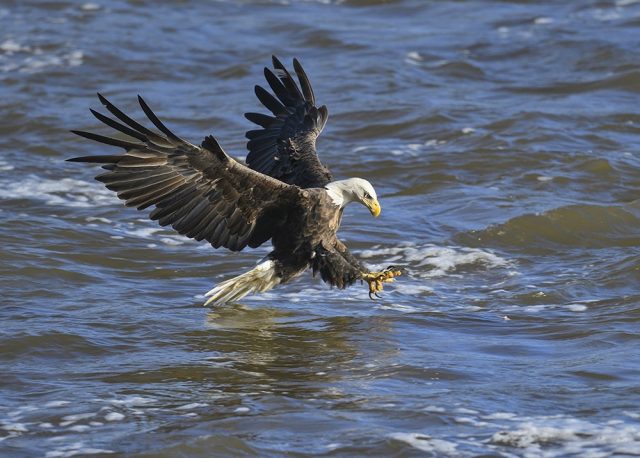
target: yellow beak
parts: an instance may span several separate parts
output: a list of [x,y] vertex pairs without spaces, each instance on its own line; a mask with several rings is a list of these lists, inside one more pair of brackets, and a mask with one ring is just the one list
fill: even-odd
[[366,204],[369,209],[371,213],[374,217],[378,217],[380,215],[381,211],[381,207],[378,201],[376,200],[371,200],[373,201],[368,201]]

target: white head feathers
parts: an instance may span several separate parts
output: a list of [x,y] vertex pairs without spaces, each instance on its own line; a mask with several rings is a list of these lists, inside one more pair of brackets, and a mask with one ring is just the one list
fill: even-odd
[[335,204],[342,208],[351,202],[357,201],[366,206],[376,216],[379,214],[380,210],[375,189],[368,181],[361,178],[350,178],[350,179],[331,182],[324,187]]

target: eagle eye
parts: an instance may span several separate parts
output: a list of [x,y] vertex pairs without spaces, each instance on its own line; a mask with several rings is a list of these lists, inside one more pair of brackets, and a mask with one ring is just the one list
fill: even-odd
[[366,199],[371,199],[371,195],[367,192],[365,190],[363,197]]

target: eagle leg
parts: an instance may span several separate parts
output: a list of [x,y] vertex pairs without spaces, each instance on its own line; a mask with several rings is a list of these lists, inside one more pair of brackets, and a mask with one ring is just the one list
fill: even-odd
[[383,289],[383,283],[394,281],[394,278],[401,275],[403,272],[394,266],[390,266],[380,272],[370,272],[362,274],[362,279],[368,283],[369,287],[369,296],[371,300],[375,300],[374,297],[381,298],[379,294]]

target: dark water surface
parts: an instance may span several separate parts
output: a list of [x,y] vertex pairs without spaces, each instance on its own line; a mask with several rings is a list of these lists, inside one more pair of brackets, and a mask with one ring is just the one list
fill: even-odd
[[[3,1],[0,5],[0,304],[0,455],[59,457],[108,453],[131,456],[610,456],[640,456],[640,2],[631,0],[569,1],[297,1],[98,1],[89,3],[61,1]],[[349,207],[341,234],[372,266],[403,265],[409,272],[377,303],[369,302],[364,285],[344,291],[332,290],[307,276],[264,295],[214,310],[201,308],[202,294],[223,279],[249,269],[267,250],[232,254],[184,239],[129,210],[92,178],[97,169],[63,162],[64,157],[105,152],[105,148],[68,134],[69,128],[107,132],[88,112],[99,89],[124,109],[140,115],[134,96],[140,92],[174,131],[193,142],[212,132],[234,156],[244,156],[245,112],[259,108],[252,91],[273,52],[288,62],[296,55],[304,62],[320,102],[329,106],[330,120],[318,144],[321,155],[337,177],[362,176],[373,182],[381,195],[382,217],[375,221],[363,207]]]

